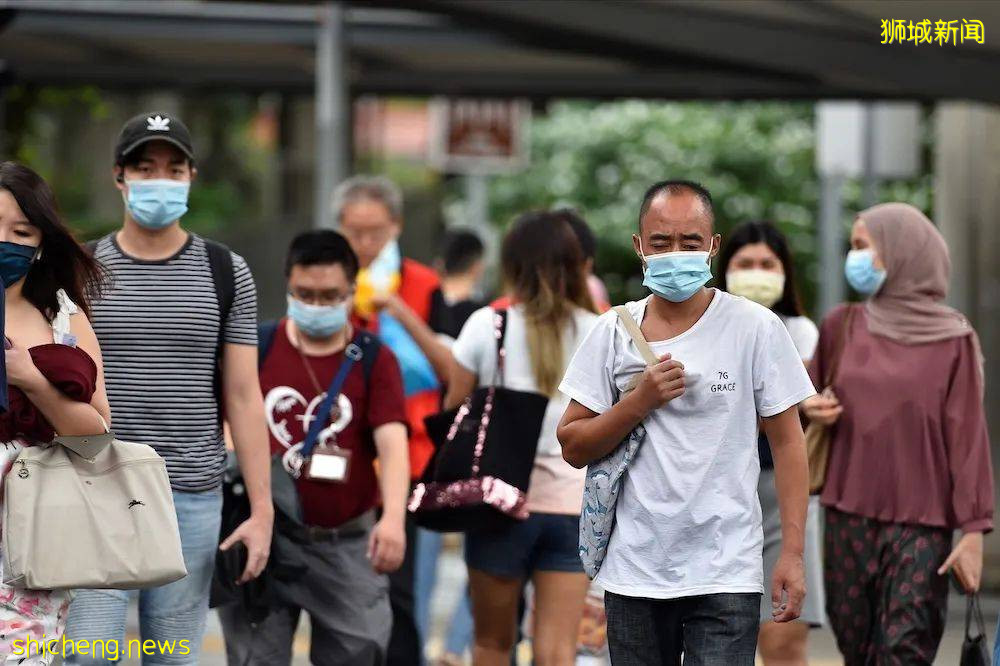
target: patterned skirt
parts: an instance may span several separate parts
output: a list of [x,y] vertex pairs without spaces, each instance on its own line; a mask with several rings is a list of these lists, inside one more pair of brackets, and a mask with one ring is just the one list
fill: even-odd
[[[26,590],[13,588],[0,582],[0,664],[17,664],[25,666],[48,666],[62,649],[62,638],[65,628],[68,609],[72,593],[67,590]],[[23,445],[22,441],[0,443],[0,503],[3,496],[3,483]],[[0,560],[0,581],[2,581],[3,564]]]

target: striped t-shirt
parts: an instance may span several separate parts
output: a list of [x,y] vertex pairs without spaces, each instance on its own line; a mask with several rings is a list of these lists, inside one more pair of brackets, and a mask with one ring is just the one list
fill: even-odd
[[[120,439],[151,445],[165,460],[173,489],[193,492],[214,489],[220,484],[225,458],[214,386],[220,314],[205,241],[193,234],[177,254],[163,261],[143,261],[124,254],[112,235],[99,240],[93,255],[111,272],[111,284],[103,298],[93,305],[93,325],[102,349],[107,393],[111,405],[114,431]],[[256,345],[257,298],[253,277],[244,259],[233,253],[235,294],[223,335],[225,343]]]

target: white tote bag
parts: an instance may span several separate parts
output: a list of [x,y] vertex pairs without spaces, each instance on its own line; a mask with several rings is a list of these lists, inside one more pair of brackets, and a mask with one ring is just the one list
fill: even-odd
[[183,559],[177,521],[164,460],[148,445],[120,442],[110,433],[90,437],[57,437],[51,445],[24,447],[4,481],[2,520],[3,582],[11,587],[34,589],[101,588],[132,589],[161,585],[178,580],[187,574]]

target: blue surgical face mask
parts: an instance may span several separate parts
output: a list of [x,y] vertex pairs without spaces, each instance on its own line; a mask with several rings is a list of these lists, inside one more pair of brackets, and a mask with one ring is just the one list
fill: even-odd
[[710,252],[681,251],[683,252],[670,252],[653,255],[642,255],[645,262],[643,285],[659,296],[669,301],[677,303],[685,301],[692,297],[712,276],[709,264]]
[[287,300],[287,315],[295,324],[297,328],[307,336],[314,339],[327,338],[342,330],[346,325],[348,317],[347,300],[337,305],[312,305],[304,303],[288,295]]
[[879,270],[874,267],[874,252],[870,249],[862,249],[860,250],[852,250],[848,253],[845,263],[845,277],[852,288],[860,294],[866,296],[872,296],[877,293],[886,280],[887,274],[885,270]]
[[5,289],[17,283],[26,276],[38,252],[38,248],[9,242],[0,242],[0,278]]
[[126,184],[128,189],[126,203],[133,219],[144,228],[154,230],[166,228],[179,219],[187,212],[190,183],[166,179],[151,179],[149,180],[127,180]]

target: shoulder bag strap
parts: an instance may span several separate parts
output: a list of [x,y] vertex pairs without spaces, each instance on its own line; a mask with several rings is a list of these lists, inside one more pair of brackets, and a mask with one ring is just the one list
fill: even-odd
[[498,309],[494,311],[494,337],[496,341],[497,349],[496,368],[493,385],[500,386],[504,385],[505,376],[504,372],[505,368],[505,341],[508,318],[508,311],[505,309]]
[[[642,333],[639,325],[625,306],[616,306],[613,309],[625,327],[631,339],[636,346],[643,359],[650,368],[655,365],[660,361],[645,339]],[[637,373],[628,380],[624,393],[631,392],[641,379],[642,373]]]
[[[506,309],[499,309],[494,311],[494,336],[497,342],[497,348],[496,371],[493,384],[488,388],[474,446],[471,470],[471,477],[475,478],[479,476],[482,457],[484,452],[487,432],[490,422],[497,387],[503,385],[504,379],[505,355],[505,341],[508,313]],[[452,439],[457,432],[457,427],[468,413],[471,402],[471,396],[461,406],[448,438]]]
[[836,341],[836,347],[829,367],[824,378],[824,388],[829,387],[836,378],[842,356],[843,356],[846,343],[857,305],[848,305],[841,328],[839,335]]
[[316,445],[320,434],[326,427],[335,401],[338,399],[344,384],[354,364],[362,359],[363,353],[361,348],[357,343],[357,336],[345,349],[344,353],[345,357],[331,383],[324,399],[317,410],[315,418],[311,424],[300,452],[303,459],[308,458]]
[[613,308],[616,313],[622,322],[643,359],[648,366],[653,366],[659,363],[659,359],[653,351],[644,337],[642,333],[639,325],[625,306],[617,306]]

